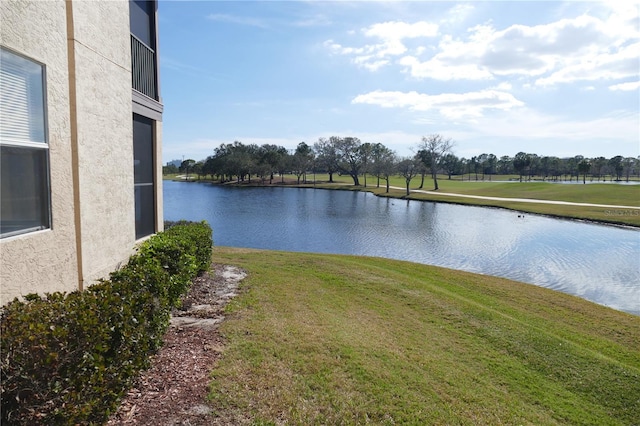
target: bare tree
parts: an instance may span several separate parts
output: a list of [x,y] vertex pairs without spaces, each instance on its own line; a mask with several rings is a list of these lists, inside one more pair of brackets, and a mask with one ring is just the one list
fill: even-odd
[[410,192],[409,186],[411,181],[419,172],[420,168],[419,161],[414,158],[408,158],[401,160],[398,164],[398,173],[405,179],[406,185],[406,195],[409,196]]
[[424,152],[423,158],[428,159],[429,164],[424,164],[429,167],[431,172],[432,178],[434,182],[434,190],[438,190],[437,173],[441,159],[447,154],[451,152],[454,144],[450,138],[445,138],[439,134],[432,134],[422,138],[422,142],[418,145],[419,152]]
[[380,179],[384,179],[386,182],[386,192],[389,192],[389,177],[396,172],[396,166],[397,160],[394,152],[380,143],[376,143],[373,147],[372,154],[371,173],[377,177],[377,187],[380,188]]

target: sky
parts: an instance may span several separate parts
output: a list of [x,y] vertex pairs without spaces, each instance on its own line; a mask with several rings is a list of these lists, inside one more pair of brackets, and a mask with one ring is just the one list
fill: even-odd
[[513,156],[519,151],[559,157],[640,156],[640,2],[627,0],[602,2],[508,1],[467,2],[387,1],[160,1],[158,11],[161,93],[163,104],[163,162],[186,158],[205,160],[221,143],[276,144],[293,150],[301,141],[311,145],[324,136],[354,136],[363,142],[382,143],[402,157],[414,155],[423,136],[439,134],[454,141],[453,154],[467,158],[484,153]]

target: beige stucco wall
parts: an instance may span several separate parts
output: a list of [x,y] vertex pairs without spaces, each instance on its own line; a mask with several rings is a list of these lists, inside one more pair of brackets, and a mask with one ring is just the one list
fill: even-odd
[[[50,177],[52,224],[51,229],[0,239],[0,306],[17,296],[57,291],[71,291],[91,285],[99,278],[105,278],[132,255],[135,245],[135,217],[130,34],[128,0],[98,2],[82,0],[14,1],[1,0],[0,5],[0,45],[46,65],[46,97],[50,162]],[[162,222],[161,123],[155,121],[156,175],[156,216],[158,230],[162,230]]]
[[73,2],[73,34],[72,43],[75,56],[75,68],[78,168],[78,191],[83,279],[85,285],[93,283],[95,279],[106,276],[130,256],[135,242],[133,157],[132,126],[129,6],[126,0],[104,2]]
[[0,304],[4,304],[17,296],[37,292],[67,291],[77,289],[78,282],[73,201],[72,157],[69,112],[68,60],[66,38],[66,18],[64,1],[2,1],[0,3],[0,44],[45,65],[49,152],[52,217],[52,228],[47,230],[0,240]]

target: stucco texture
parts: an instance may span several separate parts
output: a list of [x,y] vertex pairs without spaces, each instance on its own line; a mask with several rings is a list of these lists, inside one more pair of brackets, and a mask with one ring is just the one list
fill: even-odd
[[48,230],[25,234],[0,240],[0,273],[1,281],[0,304],[5,304],[14,297],[34,292],[71,291],[94,283],[96,279],[106,277],[131,255],[135,245],[132,107],[129,6],[126,0],[97,2],[91,1],[4,1],[0,1],[1,30],[0,44],[46,65],[46,96],[50,159],[50,174],[52,227]]
[[86,285],[107,274],[128,258],[135,243],[134,198],[131,87],[131,70],[129,15],[128,2],[124,1],[109,2],[74,2],[73,7],[74,30],[72,43],[75,55],[75,71],[78,165],[78,178],[83,280]]
[[0,240],[0,304],[4,304],[17,296],[32,293],[75,290],[78,284],[73,198],[72,162],[69,111],[68,61],[66,38],[66,18],[64,1],[32,2],[2,0],[0,4],[0,14],[2,22],[0,26],[0,45],[45,65],[46,85],[46,111],[48,126],[52,229]]

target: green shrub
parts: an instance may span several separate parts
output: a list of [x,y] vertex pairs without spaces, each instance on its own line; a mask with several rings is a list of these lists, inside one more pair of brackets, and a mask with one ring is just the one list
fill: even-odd
[[[138,373],[149,365],[149,355],[159,348],[168,325],[171,306],[175,305],[197,273],[208,270],[212,245],[210,228],[205,222],[197,224],[182,223],[146,240],[123,268],[112,273],[109,280],[104,280],[81,292],[47,294],[43,297],[31,294],[22,301],[16,299],[2,308],[0,315],[1,424],[75,424],[102,423],[117,406],[118,400],[131,385]],[[203,260],[204,253],[209,253],[209,260]]]
[[194,222],[180,221],[178,222],[165,222],[166,226],[165,234],[181,234],[187,237],[185,240],[192,243],[193,254],[196,258],[199,273],[208,270],[212,253],[212,231],[209,225],[204,221],[198,223]]

